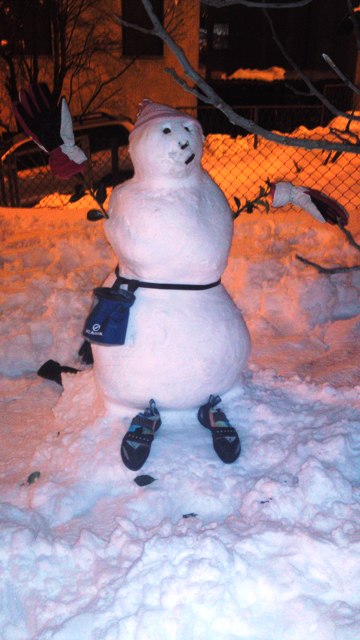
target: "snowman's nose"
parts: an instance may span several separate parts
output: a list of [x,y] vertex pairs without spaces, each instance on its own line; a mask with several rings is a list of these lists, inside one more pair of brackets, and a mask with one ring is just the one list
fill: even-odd
[[179,142],[179,145],[182,150],[187,148],[189,145],[189,141],[185,141],[187,142]]

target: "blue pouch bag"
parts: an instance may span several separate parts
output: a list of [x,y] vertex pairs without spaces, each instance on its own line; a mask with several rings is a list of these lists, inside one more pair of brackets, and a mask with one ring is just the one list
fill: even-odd
[[97,302],[88,317],[85,323],[83,334],[88,341],[101,345],[124,345],[129,317],[129,311],[135,300],[135,296],[133,292],[121,289],[103,287],[94,289],[94,294],[97,298]]

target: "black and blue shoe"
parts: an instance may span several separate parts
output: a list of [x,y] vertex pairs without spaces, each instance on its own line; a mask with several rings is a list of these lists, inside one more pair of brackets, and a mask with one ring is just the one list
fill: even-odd
[[129,428],[122,441],[121,448],[121,457],[124,464],[128,469],[135,471],[139,470],[145,463],[149,455],[155,432],[161,427],[161,420],[160,415],[154,400],[150,400],[149,406],[141,413],[137,414],[133,419]]
[[203,426],[211,431],[214,450],[222,461],[229,464],[235,462],[239,456],[241,451],[241,446],[239,437],[235,428],[231,426],[225,414],[217,405],[221,402],[221,397],[210,395],[207,403],[201,406],[198,412],[198,420]]

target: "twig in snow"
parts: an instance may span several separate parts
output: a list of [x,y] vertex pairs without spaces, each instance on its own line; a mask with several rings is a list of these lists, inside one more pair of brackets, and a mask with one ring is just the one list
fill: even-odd
[[343,273],[351,271],[360,270],[360,265],[356,265],[351,267],[339,267],[327,268],[322,266],[299,255],[296,255],[296,258],[303,263],[309,266],[313,267],[320,273],[328,274]]
[[[356,265],[349,267],[340,267],[328,268],[302,257],[303,256],[296,255],[296,258],[302,262],[317,269],[321,273],[329,274],[340,273],[344,273],[349,271],[353,271],[360,270],[360,265]],[[344,226],[341,222],[338,222],[337,225],[341,231],[345,236],[350,245],[360,252],[360,245],[355,240],[351,232],[347,229]]]
[[341,222],[338,222],[338,224],[339,228],[346,237],[350,245],[354,247],[356,250],[360,252],[360,244],[357,243],[349,230],[345,228]]

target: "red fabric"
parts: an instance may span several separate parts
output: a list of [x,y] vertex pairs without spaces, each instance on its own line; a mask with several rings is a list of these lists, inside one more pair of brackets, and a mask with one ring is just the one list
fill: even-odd
[[69,159],[67,155],[63,153],[60,147],[51,152],[49,156],[49,163],[52,173],[57,177],[63,180],[69,179],[79,172],[80,174],[85,167],[86,161],[80,164],[78,164],[73,161]]

